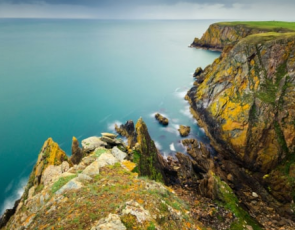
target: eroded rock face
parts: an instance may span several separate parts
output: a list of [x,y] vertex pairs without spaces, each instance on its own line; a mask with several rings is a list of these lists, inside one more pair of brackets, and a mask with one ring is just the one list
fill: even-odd
[[165,126],[166,126],[170,123],[169,122],[168,118],[167,118],[162,115],[158,113],[157,114],[156,112],[155,117],[159,122],[161,124]]
[[164,182],[165,178],[163,168],[164,161],[157,149],[154,142],[149,135],[147,127],[143,120],[141,118],[137,121],[136,125],[137,141],[138,144],[136,149],[140,155],[139,165],[139,169],[140,175],[145,176],[147,176],[152,179],[158,181]]
[[[262,34],[248,36],[229,49],[223,51],[221,57],[216,59],[212,65],[207,66],[198,78],[193,87],[188,93],[186,99],[191,103],[191,112],[205,130],[210,139],[212,144],[218,152],[235,164],[239,165],[256,174],[252,179],[247,179],[249,186],[255,182],[270,192],[275,199],[283,203],[288,203],[292,202],[291,194],[295,187],[294,183],[290,183],[288,167],[293,164],[295,141],[295,128],[294,124],[295,110],[295,72],[295,36],[291,34],[279,34],[273,35]],[[203,39],[217,46],[222,44],[216,40],[217,36],[213,33],[212,38],[206,38],[212,32],[208,31]],[[248,177],[242,171],[240,175],[233,171],[238,178]],[[214,24],[210,30],[216,28]],[[286,210],[286,206],[280,207]],[[289,211],[293,210],[290,205]],[[235,40],[240,40],[237,36]]]

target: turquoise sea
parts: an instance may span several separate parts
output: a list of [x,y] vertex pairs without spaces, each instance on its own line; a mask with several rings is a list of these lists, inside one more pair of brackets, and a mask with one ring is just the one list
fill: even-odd
[[[183,98],[187,90],[192,86],[193,80],[192,74],[197,66],[205,67],[220,55],[216,52],[187,48],[196,36],[200,37],[214,20],[173,21],[127,21],[105,20],[78,20],[0,19],[0,176],[0,212],[13,205],[14,200],[19,197],[45,140],[50,136],[70,156],[72,136],[76,136],[79,141],[102,132],[112,132],[115,124],[124,123],[130,119],[137,121],[141,116],[147,124],[152,137],[164,156],[180,151],[184,152],[177,129],[179,124],[192,126],[191,136],[205,142],[210,143],[189,113],[187,103]],[[153,116],[156,111],[167,116],[170,120],[169,126],[164,128],[157,123]]]

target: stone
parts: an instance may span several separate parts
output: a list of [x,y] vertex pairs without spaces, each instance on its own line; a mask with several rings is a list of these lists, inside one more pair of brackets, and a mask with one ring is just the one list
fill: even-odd
[[252,192],[252,195],[254,198],[258,198],[258,194],[254,192]]
[[104,136],[100,138],[103,142],[105,142],[110,145],[117,145],[122,144],[122,141],[121,141],[117,139],[110,138],[105,136]]
[[76,190],[81,188],[82,187],[84,186],[75,178],[71,180],[68,183],[63,186],[57,191],[56,190],[55,194],[59,195],[65,192],[65,191],[72,190]]
[[189,135],[190,131],[190,127],[189,126],[185,126],[181,125],[180,126],[178,130],[182,138],[183,137],[187,137]]
[[115,158],[116,157],[120,162],[124,160],[125,160],[125,159],[127,156],[127,154],[119,149],[116,145],[115,147],[113,147],[111,152]]
[[126,215],[130,214],[136,217],[138,223],[143,223],[144,221],[148,221],[152,220],[152,218],[149,212],[150,211],[145,210],[140,204],[135,201],[131,200],[132,201],[128,201],[125,203],[126,207],[122,210],[122,215]]
[[101,147],[106,147],[107,145],[107,143],[106,143],[99,138],[100,137],[92,136],[94,137],[90,137],[86,139],[82,140],[82,147],[84,152],[88,153],[94,151],[96,148]]
[[110,133],[102,133],[100,134],[104,137],[112,138],[113,139],[117,137],[118,135]]
[[79,147],[79,143],[77,139],[75,138],[77,137],[73,137],[72,142],[72,156],[70,157],[70,161],[74,164],[79,164],[81,160],[84,156],[82,149]]
[[94,176],[99,174],[99,165],[98,161],[95,161],[88,166],[82,171],[82,174],[85,174],[89,176]]
[[116,158],[110,153],[104,153],[100,156],[99,156],[97,160],[95,161],[99,163],[98,164],[99,168],[102,167],[109,165],[113,165],[118,162],[120,161]]
[[91,181],[93,179],[91,177],[83,173],[80,173],[79,175],[78,173],[77,180],[81,182],[87,181]]
[[233,175],[232,174],[228,174],[227,176],[227,180],[230,182],[233,182],[234,180]]
[[118,215],[110,213],[106,218],[103,218],[98,221],[91,229],[92,230],[126,230],[126,228],[121,221],[120,217]]
[[168,118],[165,117],[158,113],[156,113],[155,116],[156,120],[158,120],[160,124],[165,125],[163,126],[167,126],[169,123],[169,122]]

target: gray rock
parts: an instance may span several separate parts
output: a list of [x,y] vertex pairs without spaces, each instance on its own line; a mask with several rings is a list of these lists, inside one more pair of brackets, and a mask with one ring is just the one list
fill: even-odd
[[102,136],[100,139],[104,142],[108,143],[106,144],[114,145],[118,145],[123,143],[122,140],[117,139],[113,139],[105,136]]
[[91,229],[92,230],[126,230],[126,228],[121,221],[120,217],[118,215],[114,214],[109,214],[108,217],[100,219]]
[[127,154],[119,149],[116,145],[115,147],[113,147],[111,152],[115,158],[116,157],[119,161],[123,161],[127,156]]
[[95,161],[92,163],[83,170],[82,174],[85,174],[89,176],[94,176],[99,174],[99,165],[98,161]]
[[56,190],[55,194],[59,195],[65,192],[65,191],[72,190],[80,189],[83,185],[75,178],[71,180],[57,191]]
[[132,201],[128,201],[124,204],[126,204],[126,206],[122,211],[122,215],[126,215],[130,214],[136,217],[137,221],[137,222],[141,223],[145,221],[149,221],[153,219],[152,218],[148,210],[145,210],[140,204],[135,201],[131,200]]
[[104,153],[99,157],[98,157],[97,161],[100,169],[100,167],[103,167],[107,165],[113,165],[118,162],[120,161],[116,158],[110,153]]
[[81,182],[87,181],[91,181],[93,179],[91,177],[85,174],[82,173],[78,175],[77,180]]
[[106,147],[107,145],[108,144],[103,141],[98,137],[92,136],[94,137],[90,137],[86,139],[82,140],[82,146],[84,151],[86,152],[90,152],[94,150],[99,147]]

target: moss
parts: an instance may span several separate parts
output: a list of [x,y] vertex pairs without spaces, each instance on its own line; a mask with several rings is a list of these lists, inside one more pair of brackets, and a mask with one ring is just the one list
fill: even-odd
[[219,194],[220,198],[222,201],[222,205],[227,209],[228,209],[235,214],[234,215],[238,218],[232,224],[230,228],[230,229],[234,230],[238,230],[243,229],[244,224],[250,225],[252,226],[254,230],[262,230],[262,229],[256,221],[242,208],[238,205],[238,200],[236,196],[231,189],[225,182],[221,181],[219,177],[215,176],[214,177],[218,184]]
[[284,135],[278,122],[276,120],[274,123],[274,128],[277,136],[277,140],[283,151],[287,154],[288,154],[289,150],[288,152],[288,148],[285,140]]
[[103,148],[101,149],[96,149],[96,151],[94,153],[95,157],[98,157],[102,155],[102,154],[107,152],[107,150]]
[[155,224],[152,222],[150,222],[149,227],[148,225],[147,230],[156,230]]

